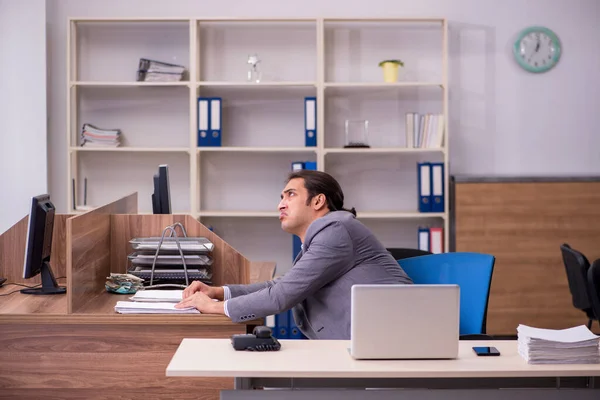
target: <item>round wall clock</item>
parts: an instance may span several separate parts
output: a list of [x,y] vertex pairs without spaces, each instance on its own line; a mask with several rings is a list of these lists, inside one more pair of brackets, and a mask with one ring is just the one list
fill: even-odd
[[513,53],[516,60],[521,67],[530,72],[537,73],[548,71],[558,63],[561,55],[561,45],[558,36],[552,31],[544,27],[534,26],[522,30],[514,44]]

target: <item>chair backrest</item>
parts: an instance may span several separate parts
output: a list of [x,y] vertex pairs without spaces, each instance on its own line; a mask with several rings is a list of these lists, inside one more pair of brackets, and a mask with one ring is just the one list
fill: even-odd
[[580,252],[572,248],[566,243],[560,246],[560,247],[565,268],[570,292],[572,297],[572,303],[574,307],[586,313],[589,318],[595,319],[591,307],[590,296],[589,298],[587,283],[588,270],[590,266],[588,259]]
[[398,260],[398,262],[415,284],[457,284],[460,288],[460,335],[486,333],[486,322],[490,288],[495,260],[494,256],[486,254],[462,252],[434,254]]
[[596,259],[589,268],[587,274],[587,279],[588,289],[592,311],[595,316],[595,320],[600,320],[600,259]]
[[423,250],[411,248],[386,248],[396,260],[432,254],[431,252]]

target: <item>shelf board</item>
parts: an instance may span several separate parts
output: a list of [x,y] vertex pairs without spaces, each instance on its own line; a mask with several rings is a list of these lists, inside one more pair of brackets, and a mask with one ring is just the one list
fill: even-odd
[[438,152],[445,153],[445,148],[416,148],[394,147],[387,148],[328,148],[324,149],[324,154],[371,154],[375,153],[380,154],[413,153],[423,153]]
[[440,218],[445,219],[447,215],[444,213],[439,213],[403,212],[357,212],[357,218],[362,219],[411,219],[434,218]]
[[[357,218],[366,219],[412,219],[435,218],[439,218],[446,219],[446,213],[431,213],[409,212],[357,212]],[[272,212],[268,211],[202,211],[198,213],[198,217],[247,217],[245,218],[262,217],[275,218],[279,216],[279,212],[275,211]]]
[[213,147],[201,147],[196,150],[199,152],[236,152],[259,153],[309,153],[313,153],[317,151],[317,147],[244,147],[230,146],[232,147],[224,146],[217,146]]
[[391,83],[381,82],[327,82],[324,84],[325,88],[392,88],[415,87],[443,87],[443,83],[439,82],[418,82],[395,82]]
[[424,18],[425,17],[417,18],[361,18],[329,17],[323,18],[325,23],[332,22],[349,22],[372,23],[377,23],[402,22],[407,22],[418,23],[429,22],[442,23],[447,19],[438,17]]
[[144,87],[149,86],[153,87],[160,86],[174,87],[189,86],[190,82],[186,81],[166,82],[148,82],[126,81],[120,81],[122,82],[114,81],[71,81],[70,84],[72,86],[87,87]]
[[236,217],[257,218],[255,217],[264,218],[279,218],[279,212],[275,211],[200,211],[198,214],[199,217]]
[[203,86],[220,87],[218,86],[227,87],[251,88],[274,87],[315,87],[317,82],[305,81],[264,81],[259,83],[240,81],[201,81],[196,84],[199,86]]
[[165,147],[129,147],[126,146],[122,147],[71,147],[68,149],[72,152],[166,152],[170,153],[175,152],[188,152],[191,150],[186,147],[171,147],[173,148]]

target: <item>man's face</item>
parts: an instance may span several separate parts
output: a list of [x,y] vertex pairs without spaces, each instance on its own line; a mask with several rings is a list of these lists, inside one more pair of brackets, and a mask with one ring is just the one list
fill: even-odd
[[310,205],[306,205],[308,193],[304,185],[304,179],[300,178],[296,178],[290,180],[282,192],[281,196],[281,200],[278,207],[280,214],[279,218],[283,230],[289,233],[296,234],[309,225],[312,220],[313,211]]

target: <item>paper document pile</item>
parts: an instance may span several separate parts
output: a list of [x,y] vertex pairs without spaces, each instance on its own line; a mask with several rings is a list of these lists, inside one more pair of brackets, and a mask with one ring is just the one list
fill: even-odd
[[149,59],[141,58],[139,62],[137,74],[137,81],[158,82],[167,82],[180,81],[183,77],[185,70],[184,66]]
[[121,143],[121,131],[118,129],[102,129],[85,122],[82,127],[81,138],[81,146],[90,147],[118,147]]
[[161,314],[165,313],[172,314],[196,314],[201,313],[196,309],[192,307],[182,309],[178,309],[174,307],[182,298],[182,294],[183,290],[141,290],[136,292],[134,296],[130,297],[131,301],[118,301],[114,308],[116,312],[124,314]]
[[196,309],[191,307],[183,309],[175,309],[175,303],[171,302],[146,302],[124,301],[118,301],[115,307],[115,311],[122,314],[160,314],[164,313],[173,314],[199,314],[200,312]]
[[533,328],[525,325],[519,325],[517,329],[518,335],[518,353],[530,364],[595,364],[600,363],[600,337],[592,333],[587,327],[583,325],[567,329],[557,330]]

